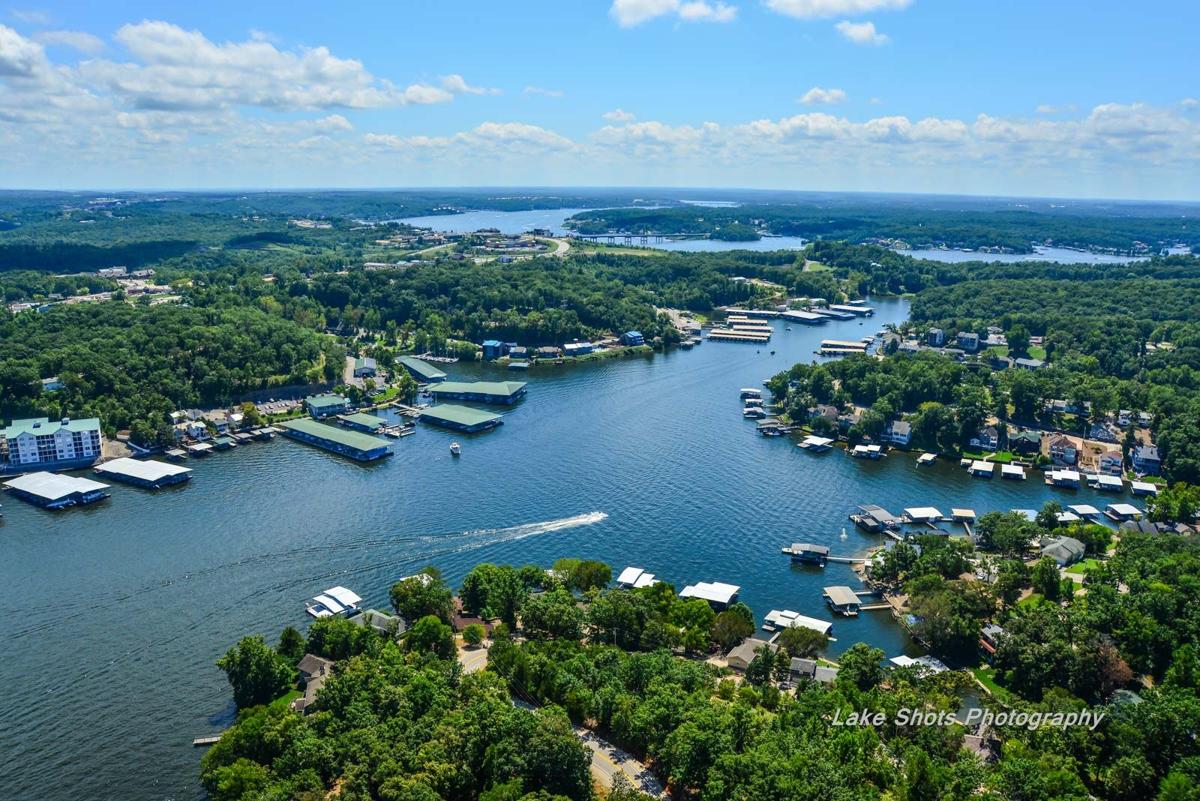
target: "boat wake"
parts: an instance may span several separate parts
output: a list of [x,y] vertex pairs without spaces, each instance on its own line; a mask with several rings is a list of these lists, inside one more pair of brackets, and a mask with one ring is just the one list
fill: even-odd
[[397,568],[412,569],[416,566],[425,565],[438,558],[602,522],[608,518],[608,513],[596,511],[563,518],[508,527],[475,529],[439,535],[406,536],[389,539],[365,539],[257,555],[164,579],[131,591],[125,590],[106,599],[91,596],[90,602],[71,610],[58,606],[59,612],[52,620],[30,621],[28,625],[9,634],[9,638],[21,638],[100,610],[121,605],[138,597],[209,577],[227,570],[250,566],[266,561],[276,563],[311,555],[317,552],[375,550],[404,546],[408,553],[391,559],[377,559],[360,566],[351,566],[317,575],[308,575],[261,587],[218,612],[228,611],[255,598],[326,580],[352,578],[365,573]]

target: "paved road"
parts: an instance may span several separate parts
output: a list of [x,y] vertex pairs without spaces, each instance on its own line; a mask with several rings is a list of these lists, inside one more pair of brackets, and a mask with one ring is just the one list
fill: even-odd
[[464,673],[470,673],[477,672],[484,669],[487,664],[487,657],[488,653],[486,649],[482,647],[475,649],[460,647],[457,654],[458,660],[462,667]]
[[612,787],[616,775],[623,773],[634,787],[640,791],[656,798],[667,798],[665,790],[649,768],[629,754],[600,738],[594,733],[581,727],[575,727],[575,733],[592,753],[591,770],[593,777],[606,787]]

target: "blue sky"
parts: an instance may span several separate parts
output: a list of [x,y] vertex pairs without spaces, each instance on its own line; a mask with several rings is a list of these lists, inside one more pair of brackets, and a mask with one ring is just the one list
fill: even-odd
[[1196,57],[1200,4],[1185,2],[938,2],[934,0],[626,0],[497,2],[326,4],[262,2],[37,4],[0,9],[0,186],[75,188],[510,185],[670,185],[1200,200],[1200,59]]

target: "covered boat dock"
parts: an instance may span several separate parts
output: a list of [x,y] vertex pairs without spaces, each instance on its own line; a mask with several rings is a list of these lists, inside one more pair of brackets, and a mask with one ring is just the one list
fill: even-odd
[[192,469],[153,460],[141,460],[125,457],[103,463],[94,468],[94,472],[121,482],[145,488],[155,489],[165,486],[187,482],[191,477]]

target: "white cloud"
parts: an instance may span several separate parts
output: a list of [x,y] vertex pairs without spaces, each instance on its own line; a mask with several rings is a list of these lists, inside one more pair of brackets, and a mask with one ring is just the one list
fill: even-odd
[[718,0],[711,2],[707,0],[613,0],[609,13],[621,27],[633,27],[656,18],[666,16],[674,16],[680,20],[692,22],[732,22],[737,16],[737,7]]
[[47,11],[36,9],[12,9],[10,12],[12,17],[27,24],[43,26],[52,25],[54,21],[51,15]]
[[122,26],[114,37],[135,59],[131,61],[90,60],[78,67],[79,83],[110,94],[117,100],[136,109],[187,110],[244,106],[284,110],[381,107],[449,102],[456,93],[488,92],[469,85],[459,75],[446,76],[441,87],[418,82],[402,88],[367,71],[359,60],[339,58],[323,47],[284,51],[264,40],[215,43],[198,31],[188,31],[167,22],[149,21]]
[[39,42],[45,45],[57,45],[71,48],[81,53],[89,55],[97,55],[105,49],[105,44],[99,37],[86,32],[66,30],[53,30],[38,33],[34,38]]
[[847,95],[843,90],[838,88],[826,89],[819,87],[814,87],[809,90],[800,98],[800,102],[807,105],[820,104],[835,104],[843,102],[847,99]]
[[496,88],[487,88],[471,86],[466,81],[460,74],[453,74],[442,77],[441,81],[441,87],[452,94],[495,95],[501,94],[501,90]]
[[880,10],[891,10],[902,9],[911,4],[911,0],[766,0],[765,5],[775,12],[798,18],[817,18],[839,16],[853,16]]
[[523,89],[523,93],[527,95],[537,95],[554,98],[562,98],[565,93],[561,90],[550,89],[538,86],[528,85]]
[[47,66],[42,45],[23,37],[11,28],[0,24],[0,77],[31,78],[40,70]]
[[603,119],[614,122],[631,122],[636,119],[636,115],[619,108],[602,114]]
[[835,29],[846,39],[856,44],[877,46],[887,43],[890,39],[885,35],[877,32],[873,22],[867,21],[860,23],[851,22],[846,19],[835,24]]

